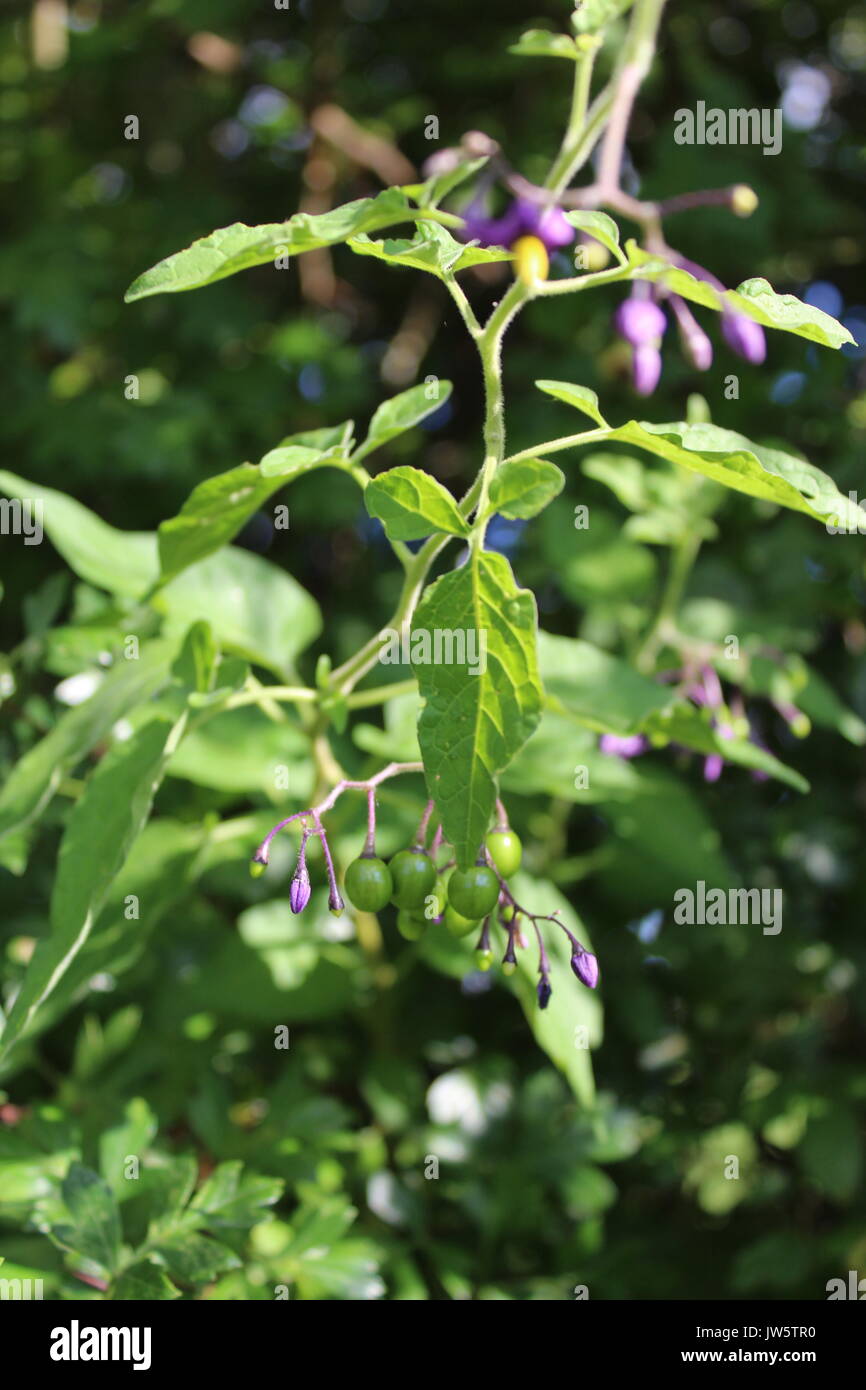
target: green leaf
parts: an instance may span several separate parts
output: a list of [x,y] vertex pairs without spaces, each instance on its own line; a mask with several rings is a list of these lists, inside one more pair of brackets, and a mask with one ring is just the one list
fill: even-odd
[[579,0],[572,18],[572,24],[578,33],[595,33],[626,12],[635,0],[583,0]]
[[657,736],[705,755],[720,754],[727,762],[766,774],[802,793],[808,793],[810,789],[808,781],[765,749],[745,738],[740,737],[724,738],[710,725],[708,712],[696,708],[688,702],[680,702],[675,706],[651,715],[643,724],[642,731],[652,736]]
[[353,237],[348,244],[356,254],[372,256],[392,265],[423,270],[442,279],[475,265],[496,263],[513,259],[511,251],[470,246],[454,239],[446,229],[437,223],[424,221],[419,223],[415,236],[411,239],[388,239],[377,241],[365,236]]
[[561,492],[565,481],[564,475],[558,467],[543,459],[533,458],[504,463],[497,471],[490,486],[490,507],[492,512],[498,512],[510,519],[528,519],[537,515]]
[[78,1163],[73,1163],[62,1184],[61,1193],[71,1221],[52,1228],[51,1237],[61,1246],[93,1263],[109,1277],[114,1271],[119,1261],[121,1235],[120,1216],[115,1196],[101,1177]]
[[139,1097],[129,1101],[125,1109],[123,1122],[104,1132],[99,1139],[100,1172],[105,1181],[116,1194],[121,1195],[129,1188],[131,1181],[125,1174],[126,1159],[132,1156],[139,1158],[157,1132],[157,1120],[146,1101]]
[[546,691],[557,706],[597,731],[624,735],[639,732],[650,715],[669,706],[674,698],[672,690],[638,673],[626,662],[585,641],[552,635],[542,631],[538,635],[539,661]]
[[381,473],[366,486],[364,499],[368,514],[382,522],[389,539],[402,541],[420,539],[438,531],[460,536],[468,536],[469,529],[453,498],[437,480],[421,470],[406,465]]
[[129,302],[154,294],[199,288],[251,267],[273,262],[279,254],[296,255],[316,248],[334,245],[360,233],[367,233],[395,224],[416,219],[420,214],[399,189],[390,188],[372,198],[359,199],[320,215],[298,213],[285,222],[251,227],[240,222],[221,228],[187,248],[166,258],[137,278],[126,293],[125,300]]
[[342,450],[342,446],[336,446],[328,451],[322,451],[312,448],[295,444],[282,444],[266,454],[259,463],[260,478],[277,480],[269,484],[264,500],[274,492],[279,486],[320,466],[327,465],[344,468],[347,462]]
[[382,403],[373,415],[366,439],[355,452],[354,458],[357,462],[393,438],[412,428],[437,410],[451,396],[452,388],[450,381],[437,379],[433,382],[419,384]]
[[720,292],[682,267],[674,266],[660,257],[648,254],[631,239],[626,245],[628,262],[639,278],[651,280],[692,301],[718,311],[725,309],[745,315],[766,327],[788,332],[821,345],[836,349],[854,340],[849,330],[825,312],[790,295],[779,295],[765,278],[755,277],[744,281],[734,290]]
[[232,1229],[250,1227],[264,1218],[264,1209],[274,1204],[282,1194],[284,1183],[279,1179],[244,1172],[242,1163],[236,1159],[219,1164],[193,1198],[189,1208],[202,1216],[203,1223],[209,1228]]
[[570,211],[565,214],[567,219],[574,227],[590,236],[611,252],[621,265],[627,265],[627,259],[620,246],[619,229],[613,218],[601,211]]
[[193,624],[186,635],[180,652],[172,667],[172,673],[189,693],[201,696],[209,694],[212,690],[219,663],[219,653],[209,625],[205,622],[200,621]]
[[185,723],[183,717],[175,724],[160,717],[139,728],[127,742],[116,744],[99,763],[69,817],[60,849],[50,908],[50,934],[38,943],[0,1038],[0,1057],[5,1058],[15,1041],[25,1035],[44,1004],[54,994],[89,935],[95,919],[146,820],[169,758]]
[[245,524],[284,483],[330,460],[322,451],[298,446],[276,448],[266,454],[258,467],[246,463],[202,482],[191,493],[178,515],[160,524],[158,531],[161,578],[165,581],[229,543]]
[[597,394],[589,388],[566,382],[547,380],[537,380],[535,384],[537,388],[549,395],[583,412],[603,428],[608,428],[607,423],[600,412]]
[[[517,588],[508,563],[499,553],[474,553],[463,567],[443,576],[426,591],[414,617],[411,642],[412,663],[425,704],[417,727],[429,792],[442,818],[445,835],[452,842],[460,868],[471,865],[489,825],[496,795],[496,778],[532,733],[540,718],[542,693],[538,675],[535,644],[536,612],[533,594]],[[436,636],[464,634],[465,650],[436,650]],[[447,657],[455,655],[469,658],[450,664]]]
[[53,796],[63,778],[99,743],[108,735],[114,724],[134,707],[151,699],[169,680],[169,665],[176,652],[176,643],[158,640],[144,645],[137,660],[123,660],[108,674],[87,701],[63,714],[52,731],[25,754],[12,770],[0,794],[0,836],[4,836],[38,816]]
[[764,326],[780,329],[825,346],[836,348],[855,341],[849,330],[828,314],[812,305],[806,304],[790,294],[778,295],[766,279],[755,277],[742,282],[736,289],[727,293],[724,298],[731,308],[748,316]]
[[76,500],[59,491],[39,486],[12,473],[0,471],[0,491],[14,498],[28,499],[41,505],[43,529],[72,570],[83,580],[109,592],[127,597],[138,598],[146,592],[156,580],[158,570],[156,535],[148,532],[125,532],[110,526]]
[[173,1285],[164,1271],[149,1257],[138,1261],[124,1269],[113,1284],[110,1296],[113,1301],[166,1301],[181,1297],[180,1291]]
[[[602,1033],[602,1009],[598,993],[587,989],[575,977],[570,967],[571,945],[562,929],[552,922],[540,922],[540,926],[551,967],[552,994],[546,1009],[540,1010],[537,999],[538,965],[534,934],[529,932],[529,949],[517,949],[518,971],[511,979],[537,1043],[564,1074],[578,1099],[587,1109],[594,1102],[594,1085],[590,1048],[600,1045]],[[586,928],[565,898],[549,882],[533,879],[521,872],[512,882],[512,890],[517,900],[531,912],[547,915],[556,912],[561,920],[588,951],[593,946]]]
[[733,489],[803,513],[825,523],[829,521],[854,529],[866,525],[866,511],[840,493],[832,479],[812,464],[778,449],[756,444],[735,432],[705,423],[692,424],[681,422],[666,424],[632,421],[610,431],[607,438],[638,446]]
[[508,52],[520,56],[556,57],[576,61],[580,55],[573,39],[566,35],[538,29],[532,29],[523,33],[517,42],[508,46]]
[[171,1278],[185,1285],[196,1285],[210,1282],[224,1271],[242,1267],[242,1262],[228,1247],[216,1241],[193,1232],[183,1231],[172,1239],[156,1242],[151,1248],[165,1265]]
[[438,174],[434,174],[423,184],[404,186],[402,191],[426,208],[434,208],[459,185],[471,178],[487,164],[489,155],[476,158],[461,160],[452,168]]
[[321,617],[317,603],[289,575],[262,557],[232,546],[190,567],[164,587],[154,599],[154,605],[166,614],[164,629],[170,636],[186,630],[193,622],[207,620],[221,646],[286,678],[294,660],[321,632]]

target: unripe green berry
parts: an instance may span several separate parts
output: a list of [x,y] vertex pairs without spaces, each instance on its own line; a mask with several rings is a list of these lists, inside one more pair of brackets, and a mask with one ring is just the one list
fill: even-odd
[[390,901],[393,890],[393,881],[388,866],[380,859],[374,856],[362,856],[347,866],[345,877],[345,888],[350,901],[359,910],[374,913],[381,911]]
[[425,919],[402,909],[397,914],[397,927],[403,937],[409,941],[418,941],[425,932],[427,924]]
[[425,899],[432,891],[436,882],[436,870],[432,860],[423,850],[410,849],[398,852],[391,861],[389,866],[393,883],[391,900],[399,909],[416,910],[423,908]]
[[479,920],[487,915],[495,906],[499,896],[499,882],[494,872],[485,865],[476,864],[467,870],[454,870],[448,885],[448,897],[450,905],[463,917],[470,920]]
[[461,915],[449,903],[445,908],[443,920],[445,926],[450,933],[456,937],[463,937],[478,927],[480,922],[476,919],[469,919]]
[[522,857],[522,846],[519,838],[512,830],[505,828],[496,828],[487,835],[485,844],[490,857],[503,878],[508,878],[520,868]]

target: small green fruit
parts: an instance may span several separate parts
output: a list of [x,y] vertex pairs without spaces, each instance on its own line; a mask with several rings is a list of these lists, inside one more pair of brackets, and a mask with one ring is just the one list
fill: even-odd
[[418,941],[426,930],[427,923],[424,918],[412,914],[405,910],[399,910],[397,917],[397,927],[403,937],[409,941]]
[[485,865],[475,865],[467,870],[454,870],[448,885],[448,896],[450,905],[465,919],[476,921],[481,919],[493,910],[499,897],[499,882],[494,872]]
[[374,913],[381,911],[390,901],[393,890],[393,881],[388,866],[379,858],[372,856],[361,856],[347,866],[345,877],[345,888],[350,901],[359,910]]
[[456,911],[450,903],[445,908],[443,920],[445,926],[450,933],[456,937],[463,937],[480,926],[478,919],[468,919]]
[[520,868],[522,857],[522,846],[519,837],[510,829],[498,828],[491,831],[487,836],[485,842],[488,853],[502,877],[507,879]]
[[429,856],[422,850],[409,849],[398,852],[391,861],[389,866],[393,884],[391,900],[399,909],[416,910],[423,908],[425,899],[432,891],[436,882],[436,868]]

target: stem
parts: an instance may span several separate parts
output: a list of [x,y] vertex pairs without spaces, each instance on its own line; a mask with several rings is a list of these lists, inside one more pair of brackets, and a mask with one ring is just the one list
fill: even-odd
[[590,40],[590,44],[575,64],[574,81],[569,119],[559,152],[551,167],[545,186],[551,191],[552,197],[551,201],[555,201],[572,179],[579,166],[576,161],[584,142],[587,125],[587,114],[593,67],[600,40]]
[[604,188],[618,188],[626,134],[637,92],[648,72],[654,56],[658,28],[665,0],[636,0],[623,50],[621,66],[614,80],[616,91],[599,161],[598,183]]
[[647,672],[651,671],[672,620],[679,608],[691,570],[699,552],[703,536],[690,532],[683,535],[672,552],[666,583],[656,615],[638,649],[635,660],[638,669]]
[[599,439],[605,439],[610,432],[608,427],[604,427],[572,435],[562,437],[530,448],[508,457],[505,461],[510,463],[528,458],[537,457],[572,448]]

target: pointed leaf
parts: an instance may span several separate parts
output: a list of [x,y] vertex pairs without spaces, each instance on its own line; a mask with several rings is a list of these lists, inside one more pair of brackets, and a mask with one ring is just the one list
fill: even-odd
[[550,503],[562,490],[565,481],[564,474],[557,466],[543,459],[533,458],[504,463],[495,473],[490,490],[491,510],[511,519],[528,519],[534,517]]
[[[419,722],[419,737],[429,792],[436,802],[447,838],[452,842],[459,866],[469,867],[490,824],[497,790],[496,778],[534,730],[540,718],[542,696],[535,651],[536,611],[532,593],[517,588],[508,563],[500,554],[483,552],[474,554],[461,568],[445,575],[427,590],[415,614],[412,631],[412,663],[425,704]],[[456,641],[450,654],[443,645],[444,660],[436,661],[436,632],[441,636],[463,634],[465,647],[462,654]],[[449,663],[448,654],[469,658]]]
[[437,223],[421,221],[413,239],[388,239],[377,241],[365,236],[353,237],[349,242],[350,249],[358,254],[372,256],[393,265],[424,270],[442,279],[475,265],[496,263],[513,259],[511,251],[503,249],[493,249],[467,245],[454,239],[446,229]]
[[61,1187],[63,1201],[71,1218],[69,1222],[52,1228],[51,1235],[58,1244],[93,1263],[110,1277],[119,1261],[121,1232],[119,1211],[114,1194],[100,1176],[78,1163],[72,1163]]
[[508,52],[520,56],[556,57],[576,61],[580,55],[574,41],[569,36],[544,30],[532,29],[522,34],[518,41],[508,47]]
[[83,580],[109,592],[135,598],[144,594],[155,581],[157,574],[156,536],[149,532],[125,532],[109,525],[83,505],[60,491],[39,486],[10,472],[0,472],[0,493],[39,504],[44,531],[74,572]]
[[608,249],[621,264],[627,264],[627,260],[620,246],[619,229],[613,218],[601,211],[570,211],[565,214],[568,221],[579,230],[590,236]]
[[355,461],[360,460],[395,437],[407,431],[438,410],[450,397],[452,390],[450,381],[438,380],[433,383],[421,383],[384,402],[378,407],[371,420],[366,440],[355,452]]
[[365,489],[364,500],[369,515],[382,521],[389,539],[402,541],[420,539],[438,531],[461,536],[468,535],[469,529],[453,498],[437,480],[421,470],[405,466],[389,470],[373,479]]
[[537,388],[549,395],[583,412],[600,426],[607,428],[607,423],[600,412],[597,394],[589,388],[571,383],[549,380],[537,380],[535,384]]
[[285,222],[251,227],[239,222],[220,229],[160,262],[137,278],[125,295],[126,303],[154,294],[189,290],[207,285],[250,267],[273,262],[278,254],[293,255],[345,241],[352,236],[414,219],[421,215],[400,190],[392,187],[374,197],[357,200],[320,215],[298,213]]
[[839,492],[831,478],[810,463],[778,449],[756,444],[735,432],[709,424],[670,423],[665,424],[631,421],[609,433],[607,438],[636,445],[731,488],[803,513],[826,523],[830,521],[852,529],[866,525],[866,511]]

